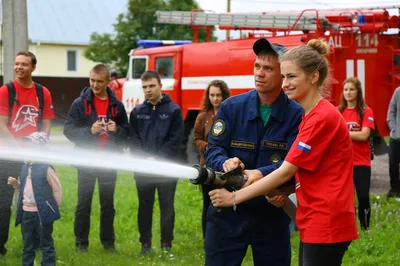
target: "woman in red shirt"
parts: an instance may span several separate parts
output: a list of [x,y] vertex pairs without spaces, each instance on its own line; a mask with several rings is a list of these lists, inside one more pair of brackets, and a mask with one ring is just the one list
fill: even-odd
[[355,218],[354,201],[353,171],[352,152],[351,139],[345,122],[338,109],[329,102],[321,97],[320,89],[328,74],[329,70],[328,62],[324,55],[328,53],[329,47],[325,41],[313,39],[307,44],[291,49],[281,57],[281,72],[283,80],[283,87],[291,100],[296,100],[304,109],[303,119],[299,127],[298,135],[283,163],[277,170],[259,180],[251,178],[247,181],[250,185],[238,191],[230,192],[224,189],[216,189],[209,193],[214,207],[229,207],[240,208],[239,204],[259,195],[264,195],[291,179],[295,174],[296,180],[295,190],[298,202],[298,208],[296,216],[296,223],[300,233],[299,266],[334,266],[341,265],[343,256],[351,242],[358,237]]
[[369,138],[371,131],[375,129],[373,113],[372,108],[365,106],[361,84],[361,82],[356,77],[347,78],[343,83],[343,91],[340,104],[338,108],[347,124],[353,146],[353,166],[354,164],[353,177],[356,191],[359,204],[358,209],[358,216],[362,230],[368,230],[370,223],[370,205],[369,192],[371,180],[371,152]]
[[[205,165],[204,153],[207,147],[208,141],[208,134],[210,130],[214,120],[214,118],[222,102],[227,99],[230,95],[230,91],[226,83],[222,80],[212,80],[209,84],[206,90],[202,103],[202,110],[197,116],[194,128],[194,144],[198,153],[200,154],[199,162],[202,167],[206,166]],[[211,202],[208,193],[212,190],[212,186],[208,185],[202,184],[201,187],[203,198],[202,224],[203,234],[203,238],[205,237],[206,221],[206,216],[207,210]]]

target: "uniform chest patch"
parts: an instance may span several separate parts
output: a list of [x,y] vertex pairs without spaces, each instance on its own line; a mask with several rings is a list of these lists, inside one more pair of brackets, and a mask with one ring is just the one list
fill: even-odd
[[287,150],[287,143],[281,142],[272,141],[264,140],[263,143],[263,147],[274,149],[285,150]]
[[270,157],[270,162],[274,164],[279,162],[283,159],[282,158],[279,154],[272,154]]
[[254,143],[241,141],[232,140],[231,143],[231,147],[238,148],[249,149],[253,150],[255,149],[255,145]]
[[225,128],[225,122],[223,120],[219,119],[215,121],[212,128],[212,135],[214,136],[218,136],[222,134],[224,132]]

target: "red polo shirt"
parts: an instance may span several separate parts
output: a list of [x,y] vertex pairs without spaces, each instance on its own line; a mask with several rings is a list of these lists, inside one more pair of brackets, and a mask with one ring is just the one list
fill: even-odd
[[296,177],[296,194],[299,205],[296,216],[296,222],[300,232],[300,239],[305,243],[337,243],[357,239],[358,235],[356,225],[353,180],[352,146],[347,127],[341,114],[334,106],[325,99],[321,99],[314,109],[304,117],[299,127],[299,133],[285,160],[299,167]]

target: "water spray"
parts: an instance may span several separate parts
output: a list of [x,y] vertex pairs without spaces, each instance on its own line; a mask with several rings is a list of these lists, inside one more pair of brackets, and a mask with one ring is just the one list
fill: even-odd
[[0,159],[15,161],[20,162],[27,161],[40,162],[58,165],[85,167],[101,169],[110,169],[128,171],[148,174],[162,176],[172,178],[180,178],[187,179],[194,178],[198,175],[198,171],[194,168],[180,165],[176,163],[161,161],[157,159],[150,160],[133,156],[122,152],[114,152],[97,150],[79,149],[78,148],[67,150],[62,146],[52,144],[52,145],[45,149],[35,146],[28,146],[24,147],[17,145],[0,145]]
[[[4,145],[0,146],[0,159],[22,162],[24,160],[36,162],[41,162],[58,165],[75,166],[103,169],[109,169],[129,171],[174,178],[189,179],[192,184],[208,184],[218,186],[229,186],[236,190],[241,189],[247,181],[247,177],[239,167],[228,172],[216,172],[209,168],[205,168],[198,165],[191,167],[184,166],[174,163],[155,160],[151,160],[135,157],[130,154],[92,150],[80,149],[75,149],[67,150],[62,146],[52,144],[48,149],[41,149],[36,146],[22,147],[18,145]],[[292,220],[295,220],[296,207],[292,201],[284,194],[276,190],[267,195],[272,197],[278,194],[284,196],[284,204],[282,207]]]
[[[213,185],[219,187],[228,186],[236,190],[240,190],[244,186],[248,179],[240,166],[227,172],[218,172],[211,169],[203,167],[198,164],[192,167],[198,170],[198,176],[195,178],[190,180],[191,183],[197,185],[202,184],[209,185]],[[297,208],[294,203],[290,200],[286,194],[278,190],[275,190],[267,194],[269,197],[273,197],[277,195],[280,195],[284,197],[284,204],[282,207],[283,209],[292,220],[295,221],[296,212]]]

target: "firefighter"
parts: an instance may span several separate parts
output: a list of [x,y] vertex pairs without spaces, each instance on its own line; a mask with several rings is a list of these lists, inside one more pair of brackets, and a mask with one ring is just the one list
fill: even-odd
[[[213,190],[209,193],[214,207],[227,207],[232,206],[238,210],[246,207],[246,201],[260,195],[265,195],[291,178],[296,172],[296,193],[298,201],[298,207],[296,215],[296,223],[300,232],[299,266],[318,266],[322,265],[337,266],[342,265],[342,259],[351,242],[358,238],[355,215],[353,176],[352,146],[350,136],[345,121],[336,107],[321,97],[320,91],[329,71],[328,62],[324,55],[330,50],[328,44],[322,40],[312,39],[307,44],[292,49],[284,54],[281,60],[281,68],[283,80],[283,86],[290,99],[298,101],[304,109],[304,115],[296,138],[284,161],[279,168],[263,178],[257,179],[252,178],[247,181],[250,185],[236,192],[230,192],[224,189]],[[227,228],[223,223],[219,228]],[[281,263],[263,265],[283,265]]]
[[[263,38],[254,42],[253,49],[256,56],[254,66],[255,90],[230,98],[223,102],[217,113],[208,138],[208,147],[205,153],[206,165],[216,171],[228,171],[240,166],[245,169],[245,173],[250,179],[259,178],[268,174],[280,166],[296,137],[303,112],[301,106],[296,102],[289,100],[281,88],[282,81],[278,57],[287,50],[283,45],[271,45],[267,39]],[[290,220],[283,210],[268,203],[265,197],[260,196],[245,203],[238,208],[226,208],[219,210],[211,205],[208,210],[205,241],[206,265],[240,265],[246,253],[248,246],[252,245],[254,265],[266,265],[289,266],[291,259],[289,224]],[[288,182],[282,189],[286,190],[288,194],[294,191],[294,182]]]

